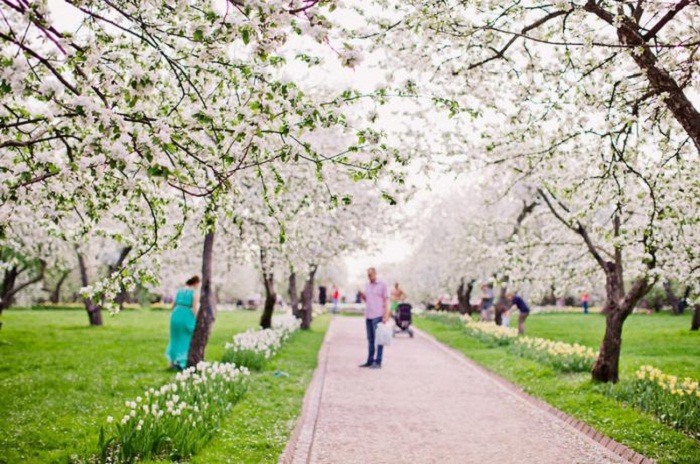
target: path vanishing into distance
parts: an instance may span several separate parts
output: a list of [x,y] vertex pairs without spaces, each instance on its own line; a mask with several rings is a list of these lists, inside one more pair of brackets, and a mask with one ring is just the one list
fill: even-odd
[[305,399],[304,411],[281,462],[298,463],[504,463],[571,464],[640,462],[642,457],[637,455],[629,461],[620,456],[621,452],[614,453],[601,444],[527,398],[463,357],[419,331],[413,339],[400,333],[385,350],[383,369],[371,370],[357,367],[366,359],[365,321],[361,318],[336,316],[332,322],[320,355],[319,366]]

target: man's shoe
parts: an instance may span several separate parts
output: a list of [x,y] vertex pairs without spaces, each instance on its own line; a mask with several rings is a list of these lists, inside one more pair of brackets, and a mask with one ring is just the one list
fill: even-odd
[[371,365],[370,364],[369,368],[374,369],[381,369],[381,364],[375,363]]
[[371,367],[374,365],[371,363],[367,363],[359,365],[360,368],[366,368]]

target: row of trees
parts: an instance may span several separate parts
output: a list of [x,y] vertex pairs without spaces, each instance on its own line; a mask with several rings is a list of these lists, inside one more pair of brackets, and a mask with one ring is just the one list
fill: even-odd
[[[640,300],[657,284],[673,278],[691,284],[691,295],[700,294],[698,256],[698,188],[700,136],[698,61],[700,7],[697,1],[534,0],[461,2],[425,1],[391,2],[380,16],[368,8],[365,15],[374,25],[372,32],[357,31],[357,40],[373,40],[377,49],[400,43],[386,60],[403,66],[414,86],[440,96],[451,104],[456,121],[444,135],[446,142],[433,150],[454,158],[453,170],[480,172],[483,181],[477,198],[456,199],[448,211],[458,211],[459,223],[445,233],[455,236],[454,260],[439,258],[441,270],[426,269],[426,274],[468,276],[473,262],[482,277],[496,273],[500,280],[515,288],[527,285],[535,292],[546,293],[555,281],[558,289],[575,283],[589,289],[589,278],[605,288],[606,330],[592,374],[595,380],[617,382],[623,323]],[[465,208],[475,214],[462,214]]]
[[[140,285],[156,285],[162,264],[190,270],[194,259],[200,262],[202,278],[201,302],[188,365],[201,361],[217,313],[211,285],[216,262],[256,254],[267,294],[262,326],[269,326],[275,272],[304,273],[305,286],[312,286],[316,267],[348,247],[358,246],[363,233],[378,224],[366,211],[378,211],[377,202],[395,189],[384,178],[400,179],[401,157],[384,143],[383,136],[361,117],[367,111],[365,99],[347,98],[345,94],[291,79],[296,61],[318,72],[321,54],[350,66],[356,61],[352,46],[333,47],[333,25],[324,15],[331,5],[316,0],[284,1],[130,2],[64,1],[59,22],[46,1],[3,0],[0,33],[3,73],[0,77],[0,186],[0,236],[3,253],[3,304],[11,304],[14,295],[52,268],[69,268],[68,257],[74,255],[80,269],[85,306],[93,325],[101,324],[101,308],[118,306],[120,295]],[[87,257],[96,249],[115,250],[118,257],[103,278],[90,276]],[[310,321],[310,295],[302,301],[306,326]],[[339,231],[334,224],[350,218],[357,223]],[[35,275],[20,285],[17,278],[31,268]]]
[[[367,183],[359,191],[384,191],[404,181],[400,171],[409,158],[424,157],[420,170],[442,162],[455,172],[478,172],[479,202],[473,227],[462,231],[464,255],[483,263],[479,256],[504,256],[489,268],[510,286],[549,286],[554,282],[584,276],[605,282],[606,332],[592,376],[599,381],[617,381],[622,325],[640,299],[658,282],[672,277],[694,284],[698,281],[697,191],[700,114],[697,109],[698,1],[659,2],[650,0],[414,1],[349,2],[344,9],[319,0],[181,3],[65,1],[77,23],[71,29],[53,22],[47,2],[3,0],[0,136],[0,215],[3,244],[10,250],[5,268],[42,273],[45,255],[20,249],[27,223],[33,234],[46,234],[75,251],[95,236],[118,244],[125,256],[106,281],[86,286],[86,302],[113,301],[124,287],[156,279],[156,271],[142,259],[170,250],[196,230],[202,242],[203,291],[192,362],[201,356],[216,313],[210,293],[215,243],[235,244],[234,250],[255,250],[266,283],[283,267],[296,287],[297,273],[313,283],[319,241],[334,233],[319,227],[316,240],[298,241],[299,236],[312,237],[330,205],[338,216],[334,225],[353,216],[342,209],[355,191],[344,179]],[[393,92],[384,83],[371,90],[323,91],[324,50],[346,66],[357,66],[363,53],[377,66],[374,80],[393,79]],[[378,105],[390,99],[419,102],[407,128],[392,127],[388,138],[377,129]],[[299,61],[310,71],[303,79],[290,79]],[[453,269],[440,262],[431,274],[444,275]],[[505,214],[493,214],[493,204],[506,203]],[[446,110],[451,119],[436,116],[436,109]],[[334,22],[352,18],[339,28]],[[396,103],[394,112],[409,108]]]

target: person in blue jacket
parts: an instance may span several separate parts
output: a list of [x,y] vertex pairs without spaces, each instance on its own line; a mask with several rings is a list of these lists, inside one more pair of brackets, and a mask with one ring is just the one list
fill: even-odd
[[518,323],[518,332],[520,335],[524,335],[525,331],[524,325],[526,320],[530,313],[530,309],[524,299],[520,296],[515,293],[510,292],[507,297],[510,302],[510,309],[514,309],[512,308],[516,306],[519,312]]

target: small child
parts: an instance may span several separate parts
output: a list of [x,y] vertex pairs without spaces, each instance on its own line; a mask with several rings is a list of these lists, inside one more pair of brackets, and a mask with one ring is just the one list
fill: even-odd
[[504,327],[508,327],[510,326],[511,314],[511,310],[509,307],[508,309],[504,311],[501,315],[501,326]]

